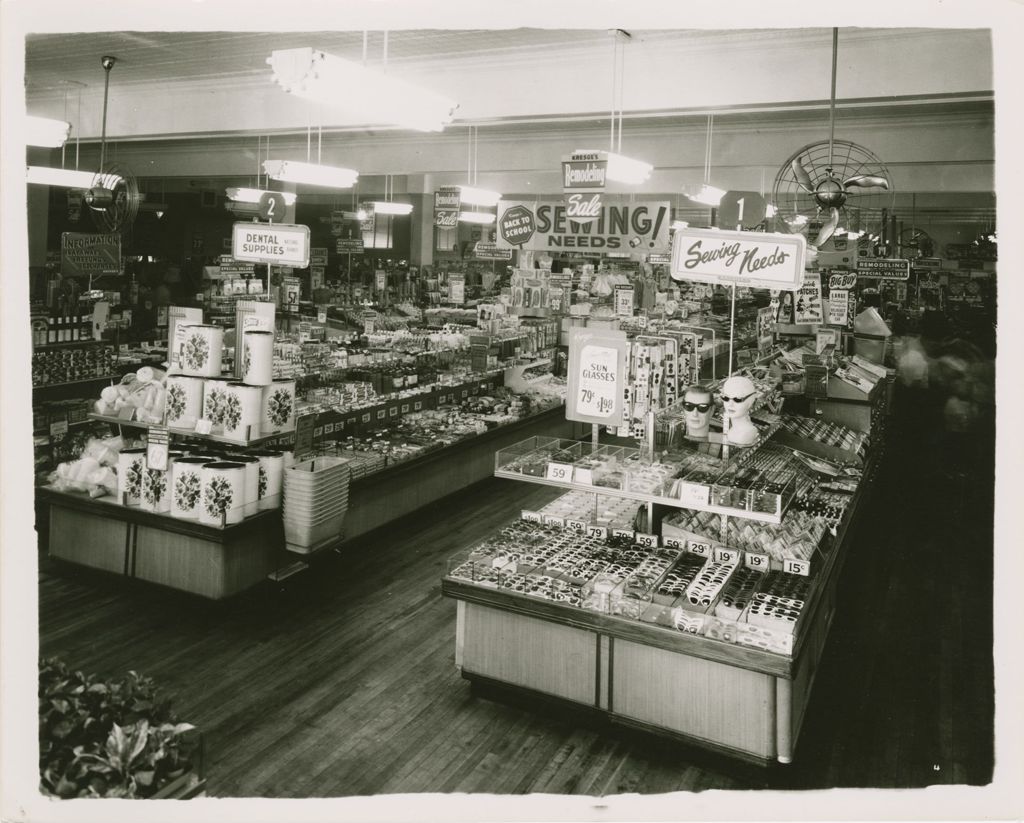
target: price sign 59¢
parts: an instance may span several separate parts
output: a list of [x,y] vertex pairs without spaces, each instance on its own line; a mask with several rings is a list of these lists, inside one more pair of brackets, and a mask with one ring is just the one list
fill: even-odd
[[546,479],[549,480],[564,483],[568,483],[572,482],[573,474],[573,466],[570,464],[565,464],[552,462],[547,464]]

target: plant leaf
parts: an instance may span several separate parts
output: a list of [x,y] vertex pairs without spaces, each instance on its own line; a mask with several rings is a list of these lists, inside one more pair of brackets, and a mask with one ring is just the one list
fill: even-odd
[[151,786],[155,777],[155,770],[146,770],[144,771],[137,771],[135,774],[135,778],[139,785],[146,786],[146,787]]

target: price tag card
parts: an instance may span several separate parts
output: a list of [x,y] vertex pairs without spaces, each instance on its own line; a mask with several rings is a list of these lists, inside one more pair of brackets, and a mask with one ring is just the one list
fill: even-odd
[[714,561],[728,564],[740,562],[741,553],[737,550],[719,546],[714,549],[712,557]]
[[313,433],[315,438],[319,438],[323,436],[324,426],[320,426],[315,428]]
[[528,522],[538,523],[538,524],[542,523],[542,516],[538,512],[526,510],[522,510],[521,519]]
[[462,398],[465,399],[468,397],[468,390],[463,389],[461,393]]
[[369,412],[366,413],[361,416],[361,421],[364,423],[369,423],[371,420],[371,416]]
[[378,420],[381,420],[386,419],[386,410],[382,409],[377,411],[377,415],[376,416]]
[[609,531],[607,527],[594,524],[592,524],[587,527],[587,536],[595,539],[604,540],[608,538]]
[[573,477],[573,482],[588,485],[593,485],[592,470],[587,468],[576,468]]
[[327,319],[327,314],[326,310],[318,310],[317,315],[317,322],[322,323],[320,324],[326,323]]
[[152,426],[149,430],[147,440],[147,468],[163,471],[167,469],[169,434],[166,426]]
[[654,548],[658,546],[658,536],[653,534],[638,533],[635,536],[635,543],[643,547],[650,548]]
[[692,540],[687,540],[687,551],[691,553],[707,557],[711,556],[712,547],[710,543],[702,541]]
[[745,565],[750,568],[760,571],[769,571],[770,567],[770,559],[768,555],[757,553],[747,552],[745,555]]
[[636,531],[629,529],[623,529],[617,528],[612,530],[613,537],[620,538],[628,538],[631,542],[635,540]]
[[67,417],[65,416],[58,419],[52,419],[49,424],[49,434],[51,438],[62,436],[68,433],[69,427]]
[[422,408],[422,402],[420,401],[415,401],[413,407],[414,411],[420,411]]
[[663,545],[668,548],[677,549],[682,550],[685,546],[685,540],[677,537],[663,537]]
[[551,462],[547,464],[546,479],[552,481],[564,483],[571,483],[573,479],[573,465],[567,464]]
[[401,413],[404,414],[408,413],[410,408],[409,404],[402,404],[401,407]]
[[545,515],[543,521],[545,525],[557,528],[565,528],[565,519],[557,516]]
[[312,454],[314,450],[313,443],[316,414],[307,414],[301,416],[296,420],[294,454],[296,460],[302,460]]
[[323,430],[324,434],[330,434],[334,432],[334,423],[329,423],[324,425]]
[[565,528],[578,533],[585,533],[587,526],[587,524],[582,521],[570,519],[566,519],[565,524]]
[[209,435],[212,430],[212,420],[201,418],[197,420],[195,427],[195,433],[203,435]]
[[805,560],[785,559],[783,562],[783,571],[794,574],[805,576],[809,576],[810,572],[810,562]]
[[680,482],[679,497],[680,501],[683,505],[700,506],[708,506],[710,499],[710,487],[699,484],[684,482]]

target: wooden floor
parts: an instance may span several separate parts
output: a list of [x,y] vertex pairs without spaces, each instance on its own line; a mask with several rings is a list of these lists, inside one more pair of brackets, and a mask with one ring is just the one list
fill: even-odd
[[243,797],[332,797],[414,792],[552,793],[598,795],[731,788],[919,787],[934,784],[985,784],[991,779],[993,764],[991,457],[982,447],[975,466],[960,468],[967,480],[937,472],[935,442],[911,418],[893,441],[871,502],[855,535],[856,549],[843,577],[839,608],[820,667],[794,765],[761,769],[639,733],[604,727],[597,721],[508,696],[475,692],[454,668],[455,603],[438,593],[449,557],[525,507],[537,507],[557,491],[493,478],[359,542],[343,554],[320,558],[311,571],[221,604],[40,560],[40,639],[42,655],[58,655],[77,668],[112,677],[133,669],[153,677],[173,696],[179,714],[205,731],[209,795]]

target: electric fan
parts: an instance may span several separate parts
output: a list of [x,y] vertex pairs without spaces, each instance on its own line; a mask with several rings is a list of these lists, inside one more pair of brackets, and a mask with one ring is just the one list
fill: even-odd
[[804,146],[782,164],[774,181],[772,198],[776,211],[776,230],[794,233],[805,231],[812,221],[823,220],[816,237],[808,242],[818,249],[827,242],[841,225],[849,232],[864,230],[862,224],[893,204],[894,190],[888,170],[883,162],[869,150],[852,142],[835,139],[836,64],[838,39],[838,29],[833,29],[833,44],[829,139]]
[[900,232],[899,243],[901,250],[901,256],[914,259],[921,257],[932,257],[934,250],[934,241],[927,233],[920,229],[910,228]]
[[105,232],[127,234],[138,214],[141,199],[136,178],[131,170],[120,164],[106,162],[106,122],[110,72],[116,62],[116,57],[103,56],[100,61],[105,71],[105,81],[99,171],[94,178],[91,188],[85,194],[84,199],[89,208],[97,228]]

